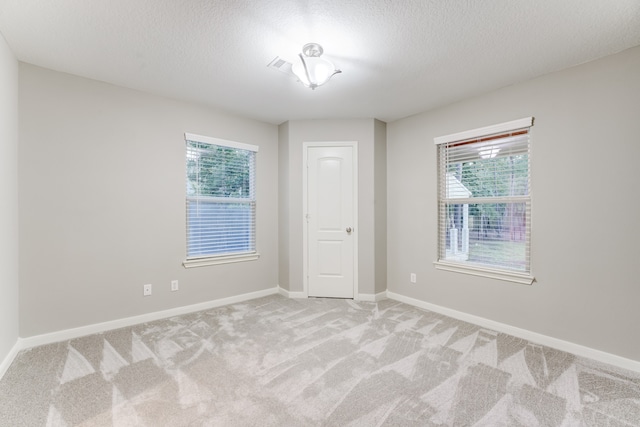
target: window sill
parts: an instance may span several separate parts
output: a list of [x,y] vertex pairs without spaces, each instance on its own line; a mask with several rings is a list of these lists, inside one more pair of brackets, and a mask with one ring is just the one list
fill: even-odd
[[184,268],[191,268],[233,263],[240,262],[257,260],[260,256],[260,254],[256,252],[251,253],[238,255],[217,256],[198,258],[188,259],[183,262]]
[[493,269],[476,266],[463,265],[458,263],[453,263],[445,261],[435,261],[434,265],[436,269],[455,272],[489,278],[512,282],[527,285],[531,285],[535,279],[534,277],[528,274],[524,273],[511,272],[503,270]]

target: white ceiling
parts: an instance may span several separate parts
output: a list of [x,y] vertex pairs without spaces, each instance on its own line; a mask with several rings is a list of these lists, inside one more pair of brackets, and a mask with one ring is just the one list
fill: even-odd
[[[152,93],[202,103],[234,113],[276,124],[287,120],[317,118],[377,118],[387,122],[640,45],[640,0],[625,0],[283,0],[0,0],[0,30],[19,60],[36,65]],[[344,72],[313,92],[292,77],[266,66],[277,56],[292,62],[306,42],[318,42],[324,47],[325,56]]]

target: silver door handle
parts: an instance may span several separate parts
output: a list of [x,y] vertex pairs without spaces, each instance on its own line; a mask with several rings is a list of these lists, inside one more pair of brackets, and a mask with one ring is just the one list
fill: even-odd
[[346,230],[347,233],[351,233],[352,232],[352,228],[351,227],[347,227]]

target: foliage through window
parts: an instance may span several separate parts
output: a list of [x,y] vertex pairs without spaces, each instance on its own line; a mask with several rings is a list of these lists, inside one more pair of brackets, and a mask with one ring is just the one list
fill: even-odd
[[439,162],[439,262],[474,267],[479,270],[486,269],[510,272],[515,274],[530,275],[530,235],[531,213],[530,182],[530,146],[529,129],[532,124],[532,118],[442,137],[446,142],[438,142]]
[[190,134],[186,134],[186,167],[187,259],[207,257],[246,254],[255,253],[255,218],[256,212],[255,169],[257,146],[238,143]]

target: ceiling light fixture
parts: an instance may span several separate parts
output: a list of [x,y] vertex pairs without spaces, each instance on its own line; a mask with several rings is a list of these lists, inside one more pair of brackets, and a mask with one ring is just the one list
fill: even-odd
[[323,52],[323,48],[318,43],[308,43],[303,46],[302,53],[298,54],[300,61],[292,64],[292,71],[303,85],[313,90],[317,87],[322,85],[329,81],[332,76],[341,72],[330,61],[320,58]]

